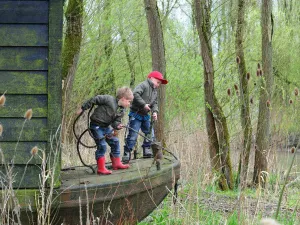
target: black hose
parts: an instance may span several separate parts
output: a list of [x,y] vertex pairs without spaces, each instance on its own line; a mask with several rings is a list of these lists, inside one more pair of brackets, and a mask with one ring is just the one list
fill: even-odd
[[84,166],[91,168],[91,169],[93,172],[94,174],[95,172],[94,168],[90,165],[85,164],[81,156],[79,148],[79,144],[81,144],[80,140],[85,133],[86,132],[90,129],[86,129],[79,137],[77,143],[77,152],[81,162]]
[[85,164],[81,156],[79,144],[87,148],[93,148],[97,147],[97,145],[91,146],[85,145],[85,144],[81,142],[81,139],[86,132],[88,131],[91,136],[93,137],[89,128],[89,116],[91,111],[93,107],[91,107],[88,113],[88,128],[78,137],[75,130],[75,127],[78,120],[82,115],[85,112],[83,111],[81,112],[75,120],[73,124],[73,132],[75,137],[77,141],[77,152],[81,162],[84,166],[91,168],[94,174],[95,172],[94,168],[90,165]]
[[[79,137],[77,135],[75,129],[76,124],[78,120],[82,115],[85,112],[83,111],[82,111],[75,120],[73,124],[73,132],[75,137],[78,143],[79,141],[81,145],[87,148],[93,148],[97,147],[97,145],[91,146],[85,144],[81,142]],[[89,117],[91,111],[93,107],[91,107],[88,113],[88,126],[86,127],[89,127]],[[89,133],[91,136],[92,137],[94,136],[91,133],[89,128],[88,129]],[[85,130],[84,133],[86,132]]]

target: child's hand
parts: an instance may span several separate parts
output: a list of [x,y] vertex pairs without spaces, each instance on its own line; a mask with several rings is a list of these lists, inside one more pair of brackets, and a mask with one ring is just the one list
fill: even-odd
[[83,110],[82,109],[81,107],[80,109],[78,109],[76,113],[77,115],[81,114]]
[[117,136],[118,136],[119,131],[114,129],[113,132],[113,134],[112,135],[116,137]]
[[122,129],[123,127],[124,129],[124,125],[123,124],[119,124],[117,127],[118,130]]
[[144,109],[146,109],[148,111],[152,110],[150,108],[150,104],[146,104],[144,107]]
[[156,112],[155,111],[152,115],[153,119],[156,120],[157,120],[157,116],[158,117]]

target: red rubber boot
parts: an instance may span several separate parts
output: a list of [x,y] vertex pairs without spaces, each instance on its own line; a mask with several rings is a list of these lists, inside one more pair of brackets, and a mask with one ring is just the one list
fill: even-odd
[[105,158],[104,156],[99,158],[98,157],[97,164],[98,168],[97,173],[99,174],[108,175],[112,173],[112,171],[108,170],[107,169],[105,166]]
[[130,167],[129,164],[124,165],[124,163],[123,165],[119,157],[113,157],[110,153],[110,157],[112,162],[112,166],[113,170],[124,169],[126,169]]

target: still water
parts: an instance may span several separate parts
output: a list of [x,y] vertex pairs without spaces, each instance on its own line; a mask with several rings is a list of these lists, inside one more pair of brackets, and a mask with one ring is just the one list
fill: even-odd
[[[296,156],[295,157],[293,165],[291,172],[291,174],[294,178],[296,176],[300,176],[300,149],[298,149],[296,153],[297,154],[289,152],[291,151],[284,150],[270,151],[267,156],[268,166],[268,171],[271,173],[276,174],[280,173],[281,174],[285,173],[288,169],[292,161],[294,155]],[[232,151],[231,153],[231,157],[233,164],[234,169],[237,170],[237,169],[239,162],[239,158],[240,152],[236,151]],[[249,178],[253,172],[254,164],[254,152],[251,152],[250,156],[249,167]]]
[[278,169],[280,170],[278,171],[284,171],[288,170],[288,169],[291,164],[293,158],[295,155],[294,163],[293,161],[293,166],[291,172],[300,175],[300,149],[298,149],[296,153],[292,153],[289,151],[278,151],[274,154],[273,155],[274,161],[276,164],[277,165],[272,165],[272,164],[269,166],[273,166]]

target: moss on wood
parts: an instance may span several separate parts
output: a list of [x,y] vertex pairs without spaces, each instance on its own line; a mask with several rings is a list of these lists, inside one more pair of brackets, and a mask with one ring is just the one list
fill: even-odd
[[1,45],[4,46],[48,46],[48,25],[44,24],[0,24],[0,35]]

